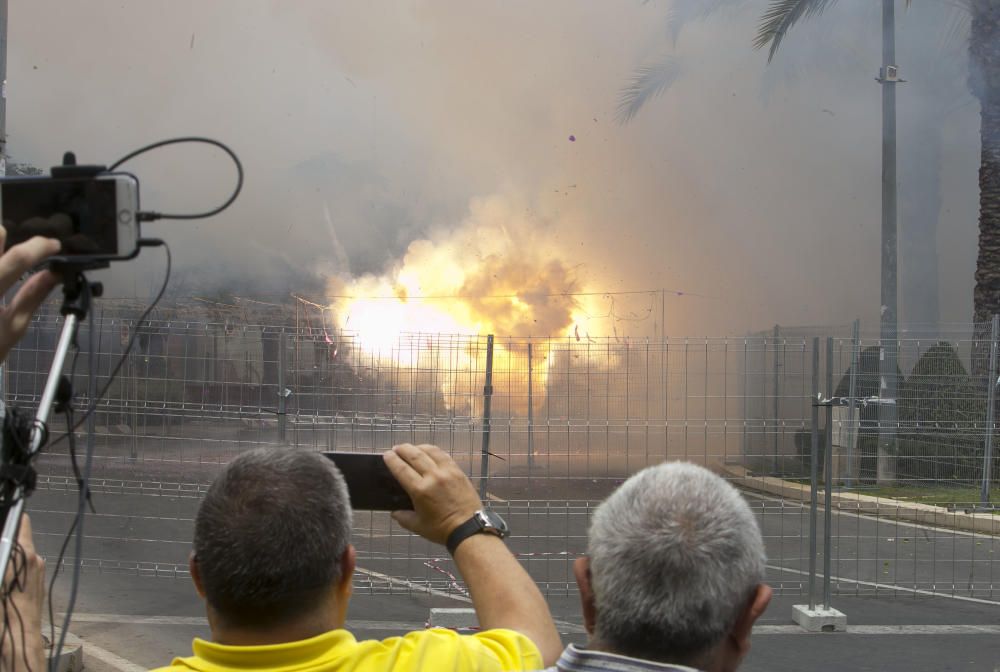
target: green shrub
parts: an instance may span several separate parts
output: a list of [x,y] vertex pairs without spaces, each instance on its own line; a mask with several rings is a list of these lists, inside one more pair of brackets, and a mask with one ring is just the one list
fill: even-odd
[[938,342],[922,355],[908,378],[900,385],[899,404],[900,423],[898,476],[902,479],[950,480],[974,480],[981,471],[986,403],[984,391],[967,372],[953,346],[946,342]]

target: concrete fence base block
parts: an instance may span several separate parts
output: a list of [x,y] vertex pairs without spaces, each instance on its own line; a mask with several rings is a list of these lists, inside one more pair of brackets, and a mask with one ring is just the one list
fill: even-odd
[[792,618],[800,627],[809,632],[845,632],[847,628],[847,618],[845,614],[833,608],[825,609],[819,606],[811,610],[808,605],[794,605]]
[[[83,649],[82,645],[74,645],[66,644],[63,648],[58,660],[54,668],[56,672],[82,672],[84,668],[83,659]],[[53,669],[51,663],[51,648],[49,651],[49,670]]]
[[478,621],[474,609],[470,608],[431,608],[430,613],[429,624],[431,627],[454,628],[478,627]]

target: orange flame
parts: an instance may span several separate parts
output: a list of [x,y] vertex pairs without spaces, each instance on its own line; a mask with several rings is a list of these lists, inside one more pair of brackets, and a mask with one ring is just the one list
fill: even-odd
[[[468,219],[462,227],[437,238],[412,242],[403,258],[388,273],[330,284],[331,306],[341,329],[355,334],[355,341],[367,352],[409,368],[417,367],[421,349],[400,347],[401,334],[495,335],[516,337],[569,335],[578,340],[588,335],[589,307],[574,269],[562,256],[562,251],[545,238],[534,222],[512,209],[500,198],[473,201]],[[512,370],[514,366],[526,370],[526,352],[513,353],[498,339],[494,352],[494,370]],[[548,355],[543,337],[533,353],[534,367],[533,383],[544,389]],[[466,352],[448,366],[474,370],[482,368],[481,352]]]

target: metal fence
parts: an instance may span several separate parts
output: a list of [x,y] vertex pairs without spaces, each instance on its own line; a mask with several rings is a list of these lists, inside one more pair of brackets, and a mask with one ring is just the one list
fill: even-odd
[[[809,408],[813,403],[811,386],[818,375],[822,396],[834,399],[833,426],[834,477],[842,486],[862,488],[891,482],[895,486],[955,487],[936,493],[956,498],[946,504],[964,504],[981,499],[966,486],[982,487],[984,478],[995,481],[997,459],[986,455],[996,428],[987,411],[997,376],[995,359],[991,374],[990,354],[996,347],[995,324],[940,329],[934,334],[902,338],[894,345],[898,362],[896,399],[883,399],[883,381],[880,372],[883,345],[877,337],[866,338],[856,325],[852,334],[843,335],[844,329],[791,329],[776,327],[773,332],[755,335],[764,345],[746,367],[749,381],[755,380],[759,390],[748,389],[748,420],[761,422],[744,453],[759,471],[793,477],[808,470],[811,432]],[[819,348],[830,353],[820,358],[818,372],[811,372],[812,339],[823,336]],[[879,476],[879,436],[885,444],[881,452],[883,475]],[[820,435],[819,458],[824,456],[826,436]],[[891,422],[885,422],[885,408],[892,408]],[[975,336],[985,332],[986,340]]]
[[[986,448],[995,424],[987,416],[994,372],[971,357],[991,352],[968,333],[928,339],[903,339],[897,344],[901,368],[897,422],[880,436],[878,361],[879,343],[841,328],[835,338],[814,340],[817,330],[787,330],[732,338],[518,338],[407,334],[382,350],[358,335],[282,313],[270,321],[259,318],[195,319],[179,311],[158,316],[142,332],[96,409],[93,490],[98,513],[88,523],[85,570],[186,577],[193,516],[200,498],[222,465],[242,451],[260,445],[291,445],[317,450],[381,451],[398,442],[433,442],[452,454],[516,531],[510,544],[548,595],[575,591],[570,564],[584,549],[591,510],[630,473],[666,459],[686,459],[710,466],[744,489],[764,532],[770,561],[768,581],[780,592],[799,594],[807,587],[810,568],[810,469],[816,463],[819,483],[831,482],[831,542],[818,550],[829,562],[834,594],[945,594],[1000,602],[999,524],[991,513],[964,513],[980,505]],[[393,526],[387,514],[358,512],[354,540],[359,552],[358,589],[373,591],[461,591],[446,552]],[[30,502],[40,547],[52,562],[75,511],[76,487],[67,440],[51,444],[39,461],[40,486]],[[34,407],[60,326],[58,316],[43,313],[9,359],[3,376],[7,403]],[[93,346],[97,379],[105,381],[131,338],[136,311],[111,306],[94,317],[92,338],[85,323],[79,338],[83,353]],[[78,389],[76,408],[86,408],[87,355],[70,364]],[[52,418],[53,438],[66,431],[62,418]],[[838,400],[828,409],[814,406],[817,389],[822,403]]]

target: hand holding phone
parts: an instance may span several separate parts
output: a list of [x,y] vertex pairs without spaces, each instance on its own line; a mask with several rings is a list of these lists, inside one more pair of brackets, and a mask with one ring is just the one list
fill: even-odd
[[[16,293],[0,310],[0,364],[4,361],[8,353],[25,333],[31,321],[31,317],[48,295],[58,285],[58,277],[47,270],[33,275],[22,284]],[[5,294],[23,275],[43,261],[60,251],[59,241],[47,238],[35,237],[18,245],[15,252],[4,252],[0,257],[0,295]],[[0,227],[0,249],[7,249],[4,244],[6,232]]]
[[483,508],[482,502],[468,477],[449,455],[437,446],[427,444],[415,445],[401,443],[385,454],[385,460],[392,473],[412,496],[415,504],[414,511],[399,511],[392,516],[401,526],[435,543],[445,544],[451,532],[471,518],[475,512]]

